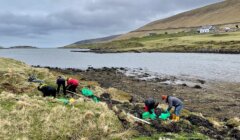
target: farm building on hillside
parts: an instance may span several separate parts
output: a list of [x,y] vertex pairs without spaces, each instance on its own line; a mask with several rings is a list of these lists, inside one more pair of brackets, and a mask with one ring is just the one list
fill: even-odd
[[227,32],[231,31],[231,28],[229,27],[225,27],[225,32]]
[[158,34],[156,33],[149,33],[149,36],[156,36]]
[[199,33],[206,33],[213,32],[215,29],[215,27],[210,25],[208,26],[203,26],[199,29],[198,30]]

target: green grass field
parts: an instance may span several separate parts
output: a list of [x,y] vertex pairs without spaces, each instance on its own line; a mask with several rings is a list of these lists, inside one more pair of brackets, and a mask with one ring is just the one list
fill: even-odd
[[145,52],[202,52],[225,53],[240,53],[240,32],[234,32],[214,34],[203,34],[191,33],[179,32],[181,33],[167,34],[158,34],[153,36],[149,36],[138,38],[133,38],[125,40],[121,40],[103,43],[94,44],[80,45],[72,45],[66,47],[68,48],[85,48],[103,51],[104,52],[126,52],[130,51]]

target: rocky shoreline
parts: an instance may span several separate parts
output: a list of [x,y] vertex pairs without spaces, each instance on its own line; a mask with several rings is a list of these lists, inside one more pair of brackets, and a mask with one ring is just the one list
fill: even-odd
[[71,50],[71,52],[75,52],[90,53],[88,52],[93,53],[103,54],[106,53],[205,53],[222,54],[240,54],[240,50],[223,50],[219,49],[213,50],[202,49],[198,50],[189,50],[185,51],[187,50],[182,51],[174,50],[168,51],[170,50],[125,50],[127,51],[123,50],[113,50],[97,49],[91,49],[87,50]]
[[[68,75],[76,75],[81,78],[82,81],[97,81],[100,85],[100,87],[106,88],[115,88],[123,91],[129,94],[132,98],[126,102],[120,102],[111,98],[111,94],[104,93],[99,96],[101,101],[106,102],[110,109],[113,110],[118,117],[125,129],[137,131],[142,136],[151,136],[157,133],[187,133],[192,134],[198,132],[214,139],[240,139],[239,119],[240,113],[236,110],[239,110],[239,94],[231,91],[233,93],[225,92],[228,91],[235,86],[221,83],[213,83],[199,79],[187,79],[197,85],[193,86],[189,86],[189,84],[185,83],[176,84],[174,81],[184,80],[173,76],[153,77],[150,74],[135,70],[133,70],[136,74],[129,75],[129,70],[125,68],[107,68],[97,69],[90,67],[86,70],[74,69],[70,68],[64,69],[58,68],[44,67],[49,69],[50,71]],[[151,125],[136,123],[132,117],[127,113],[129,113],[140,118],[143,108],[143,100],[149,97],[153,97],[161,103],[160,96],[163,94],[173,95],[182,99],[185,105],[185,109],[182,113],[180,122],[176,123],[167,122],[159,120],[151,121]],[[161,113],[162,109],[158,109],[157,113]],[[224,86],[220,89],[215,88],[220,86]],[[40,67],[39,65],[34,67]]]
[[142,101],[149,97],[153,97],[157,100],[161,102],[161,95],[164,94],[176,96],[184,100],[185,108],[191,111],[195,112],[199,112],[206,116],[219,118],[221,120],[234,117],[240,117],[240,112],[236,110],[240,110],[239,88],[240,84],[236,83],[229,83],[219,82],[205,81],[201,79],[179,79],[173,76],[161,77],[156,77],[152,78],[148,73],[144,73],[133,75],[126,75],[127,69],[125,68],[107,68],[97,69],[90,67],[85,70],[69,68],[67,69],[44,67],[51,70],[67,74],[73,74],[80,75],[81,80],[94,81],[98,82],[101,87],[108,88],[112,87],[123,91],[128,93],[133,96],[136,101]]

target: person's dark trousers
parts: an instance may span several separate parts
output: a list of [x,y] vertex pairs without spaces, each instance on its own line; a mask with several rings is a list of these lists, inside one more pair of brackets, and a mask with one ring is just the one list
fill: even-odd
[[67,88],[67,90],[72,91],[70,92],[75,92],[76,94],[76,90],[77,86],[71,85],[70,84]]
[[57,93],[59,94],[61,86],[63,86],[63,92],[65,96],[66,94],[66,88],[65,83],[65,79],[61,78],[57,79],[57,82],[56,82],[58,86],[57,89]]
[[63,92],[65,96],[66,94],[66,88],[65,83],[60,83],[59,85],[58,83],[57,92],[59,94],[61,86],[63,86]]

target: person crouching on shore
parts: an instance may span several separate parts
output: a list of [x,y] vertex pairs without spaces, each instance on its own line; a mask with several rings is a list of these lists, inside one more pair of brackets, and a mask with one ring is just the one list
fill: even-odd
[[171,107],[175,107],[174,114],[172,116],[172,121],[175,121],[176,122],[180,120],[180,115],[181,111],[183,108],[183,102],[179,99],[176,97],[164,95],[162,95],[162,100],[166,101],[166,102],[168,105],[167,111],[169,111],[173,108]]
[[79,84],[79,81],[76,79],[71,78],[67,78],[67,85],[66,89],[72,92],[75,92],[76,94],[76,90]]
[[56,92],[57,92],[55,88],[47,85],[46,84],[42,84],[42,83],[38,86],[38,90],[42,92],[44,97],[49,96],[54,96],[52,97],[56,98]]
[[65,96],[66,94],[66,89],[65,80],[62,76],[58,76],[57,80],[56,81],[57,86],[58,84],[57,90],[57,94],[59,94],[61,86],[63,87],[63,92]]
[[154,102],[156,101],[152,98],[147,98],[149,99],[146,99],[144,103],[145,103],[144,111],[151,113],[154,113],[156,108],[157,108],[157,107],[159,103],[160,102]]

